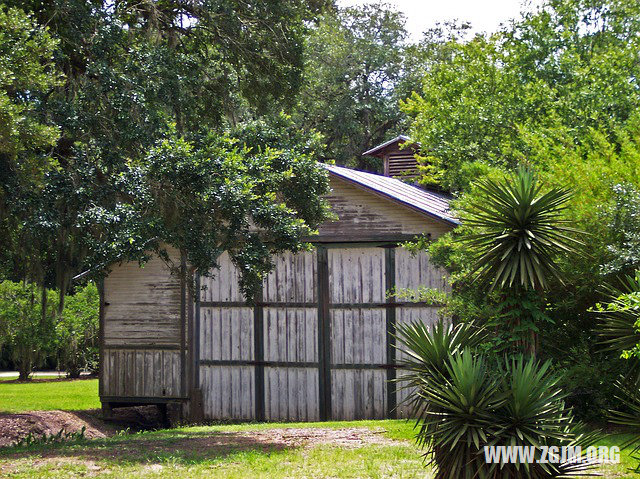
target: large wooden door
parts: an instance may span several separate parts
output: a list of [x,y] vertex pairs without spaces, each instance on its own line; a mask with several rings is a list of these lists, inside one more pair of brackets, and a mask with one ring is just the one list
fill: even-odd
[[211,278],[203,278],[196,318],[199,346],[196,360],[202,392],[205,417],[209,419],[251,419],[277,421],[381,418],[407,414],[405,409],[395,407],[403,397],[392,380],[396,377],[393,332],[396,323],[419,319],[430,322],[436,318],[436,308],[432,306],[396,302],[386,292],[396,287],[416,287],[426,282],[429,287],[444,287],[443,272],[433,267],[424,253],[414,256],[395,246],[337,245],[319,247],[311,252],[281,255],[275,259],[275,267],[266,280],[256,302],[251,306],[246,304],[238,288],[238,274],[225,253],[220,259],[221,268]]
[[330,353],[325,366],[329,370],[331,418],[344,419],[383,418],[389,415],[387,392],[387,354],[386,267],[387,249],[378,247],[327,248],[328,270],[328,329],[326,333],[330,340]]

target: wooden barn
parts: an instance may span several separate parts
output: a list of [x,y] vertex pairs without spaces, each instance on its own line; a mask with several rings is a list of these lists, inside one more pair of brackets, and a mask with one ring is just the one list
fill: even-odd
[[[305,421],[395,417],[407,414],[399,405],[404,396],[392,380],[397,375],[393,331],[395,325],[418,319],[429,323],[437,318],[437,308],[423,303],[399,302],[385,292],[396,288],[446,288],[445,272],[433,266],[425,253],[413,255],[397,245],[422,233],[435,239],[459,224],[448,212],[448,198],[389,177],[415,167],[397,145],[407,139],[402,136],[366,153],[384,158],[386,176],[327,165],[332,192],[327,198],[339,219],[322,225],[317,236],[312,237],[313,251],[279,256],[254,306],[248,306],[239,290],[236,271],[224,253],[220,261],[221,268],[211,277],[198,278],[195,294],[157,257],[141,268],[137,263],[114,264],[104,282],[101,312],[101,342],[100,395],[106,415],[113,407],[138,404],[179,404],[182,412],[195,419]],[[172,252],[173,261],[180,266],[180,254]]]

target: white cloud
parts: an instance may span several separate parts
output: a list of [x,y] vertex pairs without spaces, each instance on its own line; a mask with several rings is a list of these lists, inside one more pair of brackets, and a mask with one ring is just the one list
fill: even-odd
[[[421,38],[423,32],[439,22],[455,19],[471,22],[473,32],[495,32],[502,23],[507,23],[510,19],[517,18],[523,9],[530,9],[540,4],[542,0],[525,0],[524,4],[521,0],[384,0],[389,4],[406,15],[407,27],[411,40],[415,41]],[[380,0],[338,0],[338,5],[342,7],[370,3],[376,3]]]

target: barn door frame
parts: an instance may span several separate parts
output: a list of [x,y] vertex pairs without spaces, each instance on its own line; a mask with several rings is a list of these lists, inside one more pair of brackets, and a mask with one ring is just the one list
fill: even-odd
[[[195,307],[192,349],[193,353],[190,363],[194,369],[192,394],[202,387],[201,366],[234,367],[251,367],[253,372],[252,385],[252,413],[255,420],[262,421],[272,418],[267,400],[269,395],[267,391],[269,368],[301,368],[310,370],[310,374],[317,375],[317,392],[312,393],[317,400],[316,418],[323,421],[334,419],[337,410],[335,394],[336,371],[345,370],[377,371],[378,377],[382,376],[385,385],[384,398],[386,403],[382,411],[387,418],[393,418],[400,414],[396,410],[401,393],[394,380],[397,376],[395,331],[397,324],[402,318],[402,311],[408,308],[423,307],[422,303],[399,301],[392,295],[386,293],[402,283],[397,267],[400,240],[369,242],[319,242],[314,244],[315,251],[313,280],[316,288],[313,300],[308,299],[303,302],[274,300],[266,297],[262,289],[257,294],[249,317],[253,330],[253,353],[251,358],[234,359],[201,357],[200,342],[202,329],[201,316],[205,308],[248,308],[247,302],[235,300],[205,300],[202,296],[200,275],[196,274],[196,294],[191,302]],[[268,309],[274,307],[301,309],[316,309],[317,323],[315,327],[317,354],[312,362],[268,359],[267,330],[266,332]],[[378,250],[381,270],[384,274],[382,286],[385,293],[383,297],[357,300],[345,299],[346,303],[332,297],[331,274],[331,250],[353,248]],[[336,310],[353,309],[382,311],[384,332],[380,332],[380,348],[386,353],[370,363],[363,363],[361,358],[345,362],[333,357],[332,318]],[[205,402],[211,398],[203,398]]]
[[366,247],[373,248],[384,248],[385,300],[382,304],[363,304],[358,306],[367,307],[383,306],[385,313],[385,334],[386,364],[350,364],[341,366],[356,369],[372,368],[377,369],[382,368],[386,369],[386,397],[387,401],[386,418],[396,418],[397,390],[395,380],[396,376],[395,355],[396,305],[395,296],[386,293],[394,290],[396,283],[395,260],[395,253],[398,243],[393,241],[383,243],[326,243],[317,245],[318,331],[319,391],[319,397],[320,417],[321,421],[327,421],[332,419],[332,388],[331,371],[340,367],[332,364],[331,351],[332,347],[331,314],[331,306],[329,290],[329,273],[328,250],[332,248]]

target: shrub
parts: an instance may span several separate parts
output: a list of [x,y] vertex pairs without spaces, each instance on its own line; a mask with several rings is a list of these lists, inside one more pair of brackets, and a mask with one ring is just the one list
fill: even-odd
[[93,371],[97,369],[98,359],[99,295],[95,283],[89,283],[85,287],[77,289],[73,294],[66,297],[64,310],[61,317],[56,326],[56,333],[58,344],[58,358],[60,366],[73,378],[79,377],[82,370],[87,369]]
[[12,358],[19,370],[19,380],[28,380],[33,369],[42,363],[48,353],[52,352],[55,343],[54,326],[57,296],[54,291],[39,289],[34,283],[14,282],[7,280],[0,282],[0,340],[12,353]]
[[401,379],[414,391],[409,400],[418,427],[417,442],[426,449],[430,463],[437,467],[436,478],[549,478],[581,473],[587,466],[582,464],[520,463],[487,463],[484,454],[484,446],[535,446],[535,457],[540,457],[542,446],[588,445],[591,438],[580,434],[580,423],[576,422],[563,400],[564,396],[559,385],[561,377],[550,370],[550,362],[544,363],[518,355],[514,357],[501,359],[479,353],[478,348],[486,337],[483,331],[468,323],[453,326],[438,322],[431,331],[421,322],[398,326],[398,341],[407,358],[402,363],[409,373]]

